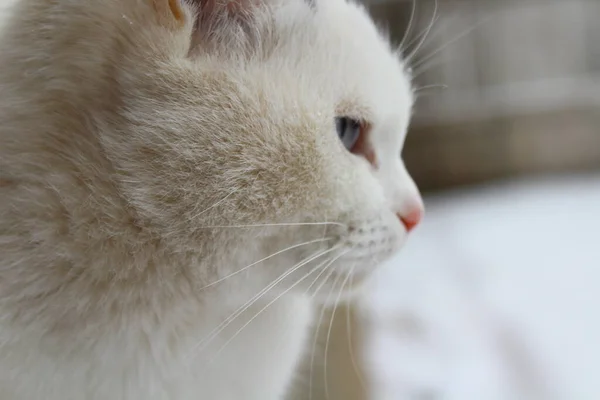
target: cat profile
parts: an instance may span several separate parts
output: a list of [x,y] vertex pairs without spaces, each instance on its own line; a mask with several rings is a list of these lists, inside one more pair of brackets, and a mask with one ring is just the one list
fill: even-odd
[[283,398],[305,346],[314,303],[353,291],[349,279],[358,285],[383,260],[402,246],[410,230],[420,219],[423,206],[416,187],[399,158],[412,107],[412,89],[403,62],[377,30],[362,6],[342,0],[233,0],[223,3],[213,0],[19,0],[9,11],[0,41],[0,392],[5,400],[137,400],[238,399],[273,400]]

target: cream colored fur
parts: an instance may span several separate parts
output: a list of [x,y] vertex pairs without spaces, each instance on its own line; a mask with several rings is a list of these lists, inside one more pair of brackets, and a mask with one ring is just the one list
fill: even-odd
[[[403,244],[407,232],[396,217],[420,202],[416,188],[402,165],[400,154],[412,104],[411,88],[402,64],[361,7],[341,0],[316,1],[312,6],[300,0],[243,1],[239,11],[203,14],[198,30],[193,28],[197,9],[190,4],[166,0],[18,0],[0,37],[0,399],[5,400],[218,400],[272,400],[282,398],[305,348],[316,288],[321,298],[335,297],[352,270],[355,283],[363,280],[378,263]],[[351,115],[371,123],[371,140],[378,159],[378,169],[344,149],[335,133],[334,116]],[[221,331],[214,331],[251,299],[258,300]],[[261,259],[291,246],[297,246],[258,263]]]

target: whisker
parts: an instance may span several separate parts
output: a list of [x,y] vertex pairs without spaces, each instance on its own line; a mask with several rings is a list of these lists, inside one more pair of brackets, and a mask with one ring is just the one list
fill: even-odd
[[447,89],[449,88],[448,85],[442,84],[432,84],[430,85],[425,85],[417,88],[412,91],[416,94],[430,89]]
[[288,251],[301,247],[316,243],[328,241],[333,239],[332,237],[328,237],[305,242],[294,245],[278,251],[251,264],[241,269],[226,276],[215,281],[200,288],[199,290],[203,290],[210,287],[214,286],[228,279],[245,271],[254,266]]
[[[326,302],[324,302],[321,308],[320,316],[318,318],[312,346],[311,358],[309,376],[309,395],[310,393],[309,399],[312,400],[313,390],[314,364],[314,361],[316,353],[316,348],[319,336],[319,333],[321,329],[321,325],[327,306]],[[326,281],[333,273],[333,268],[325,279]]]
[[234,225],[224,225],[206,226],[195,228],[198,229],[215,229],[238,228],[248,228],[271,227],[304,226],[324,226],[328,225],[333,226],[339,226],[345,228],[348,226],[344,224],[337,222],[305,222],[303,223],[284,223],[262,224]]
[[212,209],[218,206],[224,202],[231,196],[237,192],[237,190],[233,190],[222,199],[218,201],[211,206],[191,217],[191,219],[195,219]]
[[[237,189],[233,190],[222,199],[216,202],[216,203],[200,212],[191,217],[193,219],[197,218],[212,209],[218,206],[224,202],[231,196],[237,192],[238,192],[240,188],[235,188]],[[251,187],[252,185],[253,187],[260,175],[260,173],[258,173],[252,182]],[[239,177],[243,175],[243,173],[242,172],[241,174],[236,177]]]
[[288,276],[303,266],[320,257],[333,251],[337,250],[338,247],[334,247],[307,258],[296,265],[281,275],[265,288],[249,300],[215,328],[204,338],[193,347],[192,353],[197,352],[199,347],[201,347],[199,351],[203,351],[206,347],[206,345],[216,337],[230,324],[257,301],[265,294],[280,282]]
[[223,350],[226,346],[230,343],[249,325],[259,316],[267,309],[278,300],[282,297],[288,293],[295,287],[302,282],[309,276],[323,266],[327,261],[325,261],[312,269],[306,274],[274,299],[268,303],[261,309],[248,321],[234,333],[234,335],[227,340],[217,352],[214,357],[216,358]]
[[[316,352],[316,347],[320,330],[326,307],[326,302],[324,302],[320,315],[317,321],[317,328],[315,332],[313,341],[309,375],[309,386],[310,400],[312,400],[313,388],[313,378],[314,360]],[[338,259],[351,251],[352,250],[348,250],[337,257],[331,260],[327,266],[322,270],[311,284],[307,290],[307,294],[309,292],[310,288],[314,285],[324,272],[328,270],[333,263]],[[327,275],[322,281],[317,290],[314,292],[313,297],[319,292],[325,282],[329,279],[334,272],[332,267],[330,271]]]
[[[409,41],[406,45],[405,51],[418,42],[420,45],[416,46],[410,54],[415,53],[415,56],[420,46],[424,46],[426,41],[428,37],[430,38],[431,31],[433,30],[433,26],[440,20],[440,16],[435,16],[433,20],[417,35]],[[410,60],[410,57],[405,60]],[[431,28],[430,25],[428,25],[431,24]]]
[[305,294],[307,294],[311,291],[310,290],[316,283],[322,275],[324,273],[328,270],[329,266],[334,263],[336,259],[332,259],[328,265],[319,273],[311,283],[307,289],[306,288]]
[[313,338],[314,336],[311,354],[311,360],[309,374],[309,400],[312,400],[313,396],[313,371],[315,354],[316,350],[316,346],[318,339],[318,335],[320,331],[321,325],[322,320],[324,315],[324,312],[326,305],[322,304],[320,316],[317,321],[316,327],[316,331],[314,333]]
[[[316,296],[323,286],[328,280],[330,278],[334,271],[334,269],[332,269],[330,273],[324,278],[313,294],[313,297]],[[340,258],[344,256],[350,252],[352,250],[347,250],[347,251],[339,255],[331,261],[331,265],[332,264]]]
[[413,0],[412,3],[411,9],[411,13],[408,25],[402,40],[398,47],[401,53],[405,50],[404,44],[405,45],[412,31],[413,25],[415,21],[416,11],[416,6],[417,0]]
[[416,56],[418,52],[424,44],[437,20],[438,20],[437,16],[438,8],[438,0],[435,0],[434,5],[434,9],[432,19],[424,32],[424,34],[418,35],[422,37],[415,48],[405,59],[405,63],[409,64],[411,60]]
[[[329,264],[321,271],[309,286],[306,291],[305,293],[308,294],[313,285],[314,285],[326,270],[336,261],[351,251],[352,250],[347,250],[331,260]],[[317,290],[313,293],[313,298],[319,290],[320,290],[323,285],[329,278],[333,272],[333,269],[330,274],[324,279]]]
[[[327,370],[328,358],[329,346],[332,329],[335,316],[338,305],[344,288],[348,282],[354,266],[349,270],[349,271],[342,283],[335,302],[334,305],[330,321],[326,339],[324,361],[324,374],[325,392],[325,396],[327,400],[331,397],[329,395],[328,374]],[[342,276],[341,274],[338,278]],[[333,287],[335,288],[335,284]]]
[[[350,307],[346,307],[346,327],[348,343],[349,352],[352,365],[361,386],[363,390],[366,390],[366,386],[363,378],[362,373],[358,367],[354,352],[352,341],[351,326],[351,322]],[[349,284],[351,288],[353,285],[354,277],[354,273],[355,265],[351,271],[350,279]]]
[[[323,225],[323,232],[322,237],[324,238],[327,232],[327,225]],[[328,218],[326,214],[325,217],[326,222]],[[342,224],[345,229],[346,226]]]
[[476,29],[482,24],[488,21],[492,17],[488,17],[481,20],[441,46],[426,56],[421,59],[413,65],[413,69],[415,73],[420,75],[423,71],[421,69],[418,73],[417,70],[439,53],[444,50],[449,46],[453,44],[466,36],[472,32]]
[[412,80],[416,80],[417,79],[427,72],[443,63],[443,60],[439,59],[432,59],[431,61],[427,63],[417,70],[413,70]]

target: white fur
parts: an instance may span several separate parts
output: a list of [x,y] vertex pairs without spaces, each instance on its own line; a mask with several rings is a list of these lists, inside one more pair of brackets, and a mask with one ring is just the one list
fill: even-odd
[[[217,14],[194,31],[193,6],[180,2],[181,19],[176,18],[167,0],[20,0],[13,10],[0,43],[0,398],[4,399],[85,400],[281,399],[304,349],[314,301],[309,288],[326,300],[352,271],[359,282],[403,243],[407,232],[396,216],[421,206],[418,192],[399,158],[412,104],[411,88],[402,64],[361,7],[341,0],[317,1],[313,8],[300,0],[273,0],[266,4],[242,0],[243,14]],[[378,168],[341,147],[333,122],[337,114],[368,120]],[[279,277],[279,281],[214,338],[209,335],[237,310]],[[280,249],[313,241],[257,263]],[[290,268],[319,253],[324,254],[295,271]]]

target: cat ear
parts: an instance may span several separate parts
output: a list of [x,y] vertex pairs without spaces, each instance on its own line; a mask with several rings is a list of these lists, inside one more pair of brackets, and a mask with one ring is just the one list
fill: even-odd
[[152,3],[160,24],[169,29],[185,36],[188,44],[188,54],[206,51],[222,50],[235,53],[242,51],[258,41],[256,22],[258,15],[264,15],[264,11],[270,9],[268,4],[273,0],[148,0]]
[[198,26],[212,24],[218,20],[223,22],[230,18],[239,19],[243,16],[251,15],[252,10],[260,4],[263,0],[151,0],[154,8],[159,18],[161,24],[171,27],[175,27],[183,24],[190,18],[195,19]]
[[218,13],[227,13],[231,15],[247,12],[260,3],[258,0],[187,0],[188,4],[194,7],[196,7],[200,14],[203,14],[208,16],[212,14],[213,16]]
[[174,29],[183,27],[188,20],[192,18],[192,16],[186,8],[182,0],[151,0],[151,2],[159,22],[163,26]]
[[194,31],[192,37],[192,50],[203,48],[205,49],[219,47],[233,51],[239,50],[240,46],[247,45],[255,40],[253,36],[257,31],[253,28],[260,10],[265,10],[270,0],[185,0],[194,13],[195,17]]

